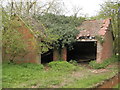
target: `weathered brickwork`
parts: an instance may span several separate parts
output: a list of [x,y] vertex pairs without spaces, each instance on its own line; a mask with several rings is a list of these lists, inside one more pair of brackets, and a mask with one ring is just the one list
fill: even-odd
[[55,48],[53,51],[53,61],[56,61],[60,59],[66,61],[67,59],[67,48],[65,46],[63,49],[59,50]]
[[102,52],[103,48],[102,45],[98,40],[97,43],[97,54],[96,57],[97,55],[96,60],[99,64],[101,61],[102,56]]
[[[103,43],[101,43],[98,39],[94,39],[97,40],[97,44],[96,55],[96,62],[100,63],[104,60],[112,56],[113,52],[113,38],[112,33],[110,29],[110,25],[111,23],[110,19],[105,19],[107,20],[95,20],[82,22],[84,23],[79,27],[77,28],[79,29],[81,28],[85,30],[81,30],[79,34],[78,33],[77,38],[79,41],[79,37],[84,36],[88,37],[89,36],[93,37],[97,36],[105,38],[104,39]],[[62,55],[61,56],[63,60],[67,60],[67,50],[68,49],[64,48],[60,51],[62,51],[60,55],[58,56]],[[85,40],[88,41],[93,41],[90,39],[84,39],[85,42]],[[57,56],[54,52],[54,59],[56,55],[57,58]]]
[[110,30],[108,30],[105,35],[105,42],[104,42],[102,47],[103,47],[102,51],[101,54],[102,52],[101,59],[102,60],[106,59],[112,56],[113,52],[113,41],[112,34]]
[[[27,53],[23,56],[21,56],[15,57],[15,62],[18,63],[24,63],[22,62],[27,63],[39,63],[40,62],[38,52],[37,54],[37,49],[36,45],[37,47],[37,42],[35,36],[34,38],[34,34],[28,29],[30,28],[27,28],[25,24],[17,17],[14,19],[19,21],[18,22],[22,25],[18,27],[16,27],[16,31],[17,30],[21,33],[23,34],[23,41],[24,39],[27,46]],[[4,60],[8,60],[10,56],[9,54],[5,55],[7,57],[4,57],[4,54],[2,55]],[[4,49],[3,47],[3,51],[4,53]]]
[[[18,28],[19,32],[23,33],[24,38],[23,36],[23,38],[26,42],[27,46],[28,44],[27,49],[28,53],[22,58],[21,57],[17,58],[17,60],[15,61],[20,62],[24,62],[29,63],[27,62],[32,63],[40,63],[39,56],[37,52],[36,44],[37,46],[36,38],[34,36],[27,27],[23,24],[21,28],[20,26],[19,30]],[[21,59],[22,59],[22,60],[21,61]]]

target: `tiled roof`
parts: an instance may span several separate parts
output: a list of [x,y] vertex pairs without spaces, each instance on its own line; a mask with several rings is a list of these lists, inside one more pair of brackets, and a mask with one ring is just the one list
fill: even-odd
[[98,35],[102,36],[100,35],[104,36],[106,32],[106,29],[107,31],[110,24],[110,19],[106,19],[104,20],[91,20],[85,21],[82,23],[83,24],[76,28],[79,30],[80,30],[80,32],[77,37],[77,39],[82,36],[94,36]]

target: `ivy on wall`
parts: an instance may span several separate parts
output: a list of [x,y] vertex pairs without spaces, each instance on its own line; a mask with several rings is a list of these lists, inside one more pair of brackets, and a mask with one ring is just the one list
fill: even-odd
[[10,61],[10,62],[14,62],[15,58],[19,56],[21,56],[21,57],[25,55],[27,52],[28,54],[26,47],[28,46],[25,44],[25,40],[23,38],[22,32],[21,34],[16,28],[20,27],[22,25],[18,22],[20,21],[14,20],[13,21],[13,17],[12,17],[8,14],[6,13],[8,12],[3,11],[2,14],[2,19],[3,17],[2,21],[3,25],[2,32],[2,41],[3,55],[3,59],[6,59]]
[[48,13],[44,15],[39,15],[38,18],[44,25],[48,30],[49,34],[54,35],[52,36],[58,37],[56,41],[52,41],[54,42],[52,43],[54,47],[61,48],[65,48],[63,47],[67,46],[71,47],[71,44],[75,42],[76,40],[76,35],[80,32],[75,28],[78,26],[82,23],[82,20],[83,22],[85,18],[81,17],[77,18],[70,16],[70,17],[62,15],[56,15]]

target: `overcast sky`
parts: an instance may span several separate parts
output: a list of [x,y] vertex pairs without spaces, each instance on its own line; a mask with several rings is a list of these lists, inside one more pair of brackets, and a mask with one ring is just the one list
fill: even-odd
[[72,7],[74,7],[74,6],[82,8],[81,13],[86,14],[88,15],[86,16],[95,16],[100,9],[100,4],[101,4],[105,1],[107,0],[63,0],[65,4],[66,7],[69,11],[68,15],[72,14],[71,10],[72,12]]
[[[117,1],[115,0],[60,0],[60,1],[64,2],[65,8],[63,9],[67,10],[66,16],[67,14],[69,16],[73,14],[72,10],[73,12],[72,8],[74,7],[78,7],[83,9],[79,12],[82,14],[79,14],[79,15],[83,14],[88,16],[86,17],[95,16],[100,9],[100,4],[104,3],[106,1]],[[42,2],[53,1],[51,0],[36,0],[41,3]],[[4,0],[5,3],[7,0]],[[19,0],[14,0],[17,1],[21,1]],[[26,1],[28,0],[24,0],[22,1]],[[10,0],[9,0],[7,1],[12,1]],[[33,1],[35,0],[31,0]]]

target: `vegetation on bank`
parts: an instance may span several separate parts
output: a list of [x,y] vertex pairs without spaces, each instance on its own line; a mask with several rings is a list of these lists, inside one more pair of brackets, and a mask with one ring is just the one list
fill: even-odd
[[112,57],[105,60],[101,63],[96,63],[98,62],[94,61],[89,62],[89,64],[92,68],[96,69],[100,69],[105,68],[109,65],[115,62],[118,62],[119,61],[118,56],[112,56]]

